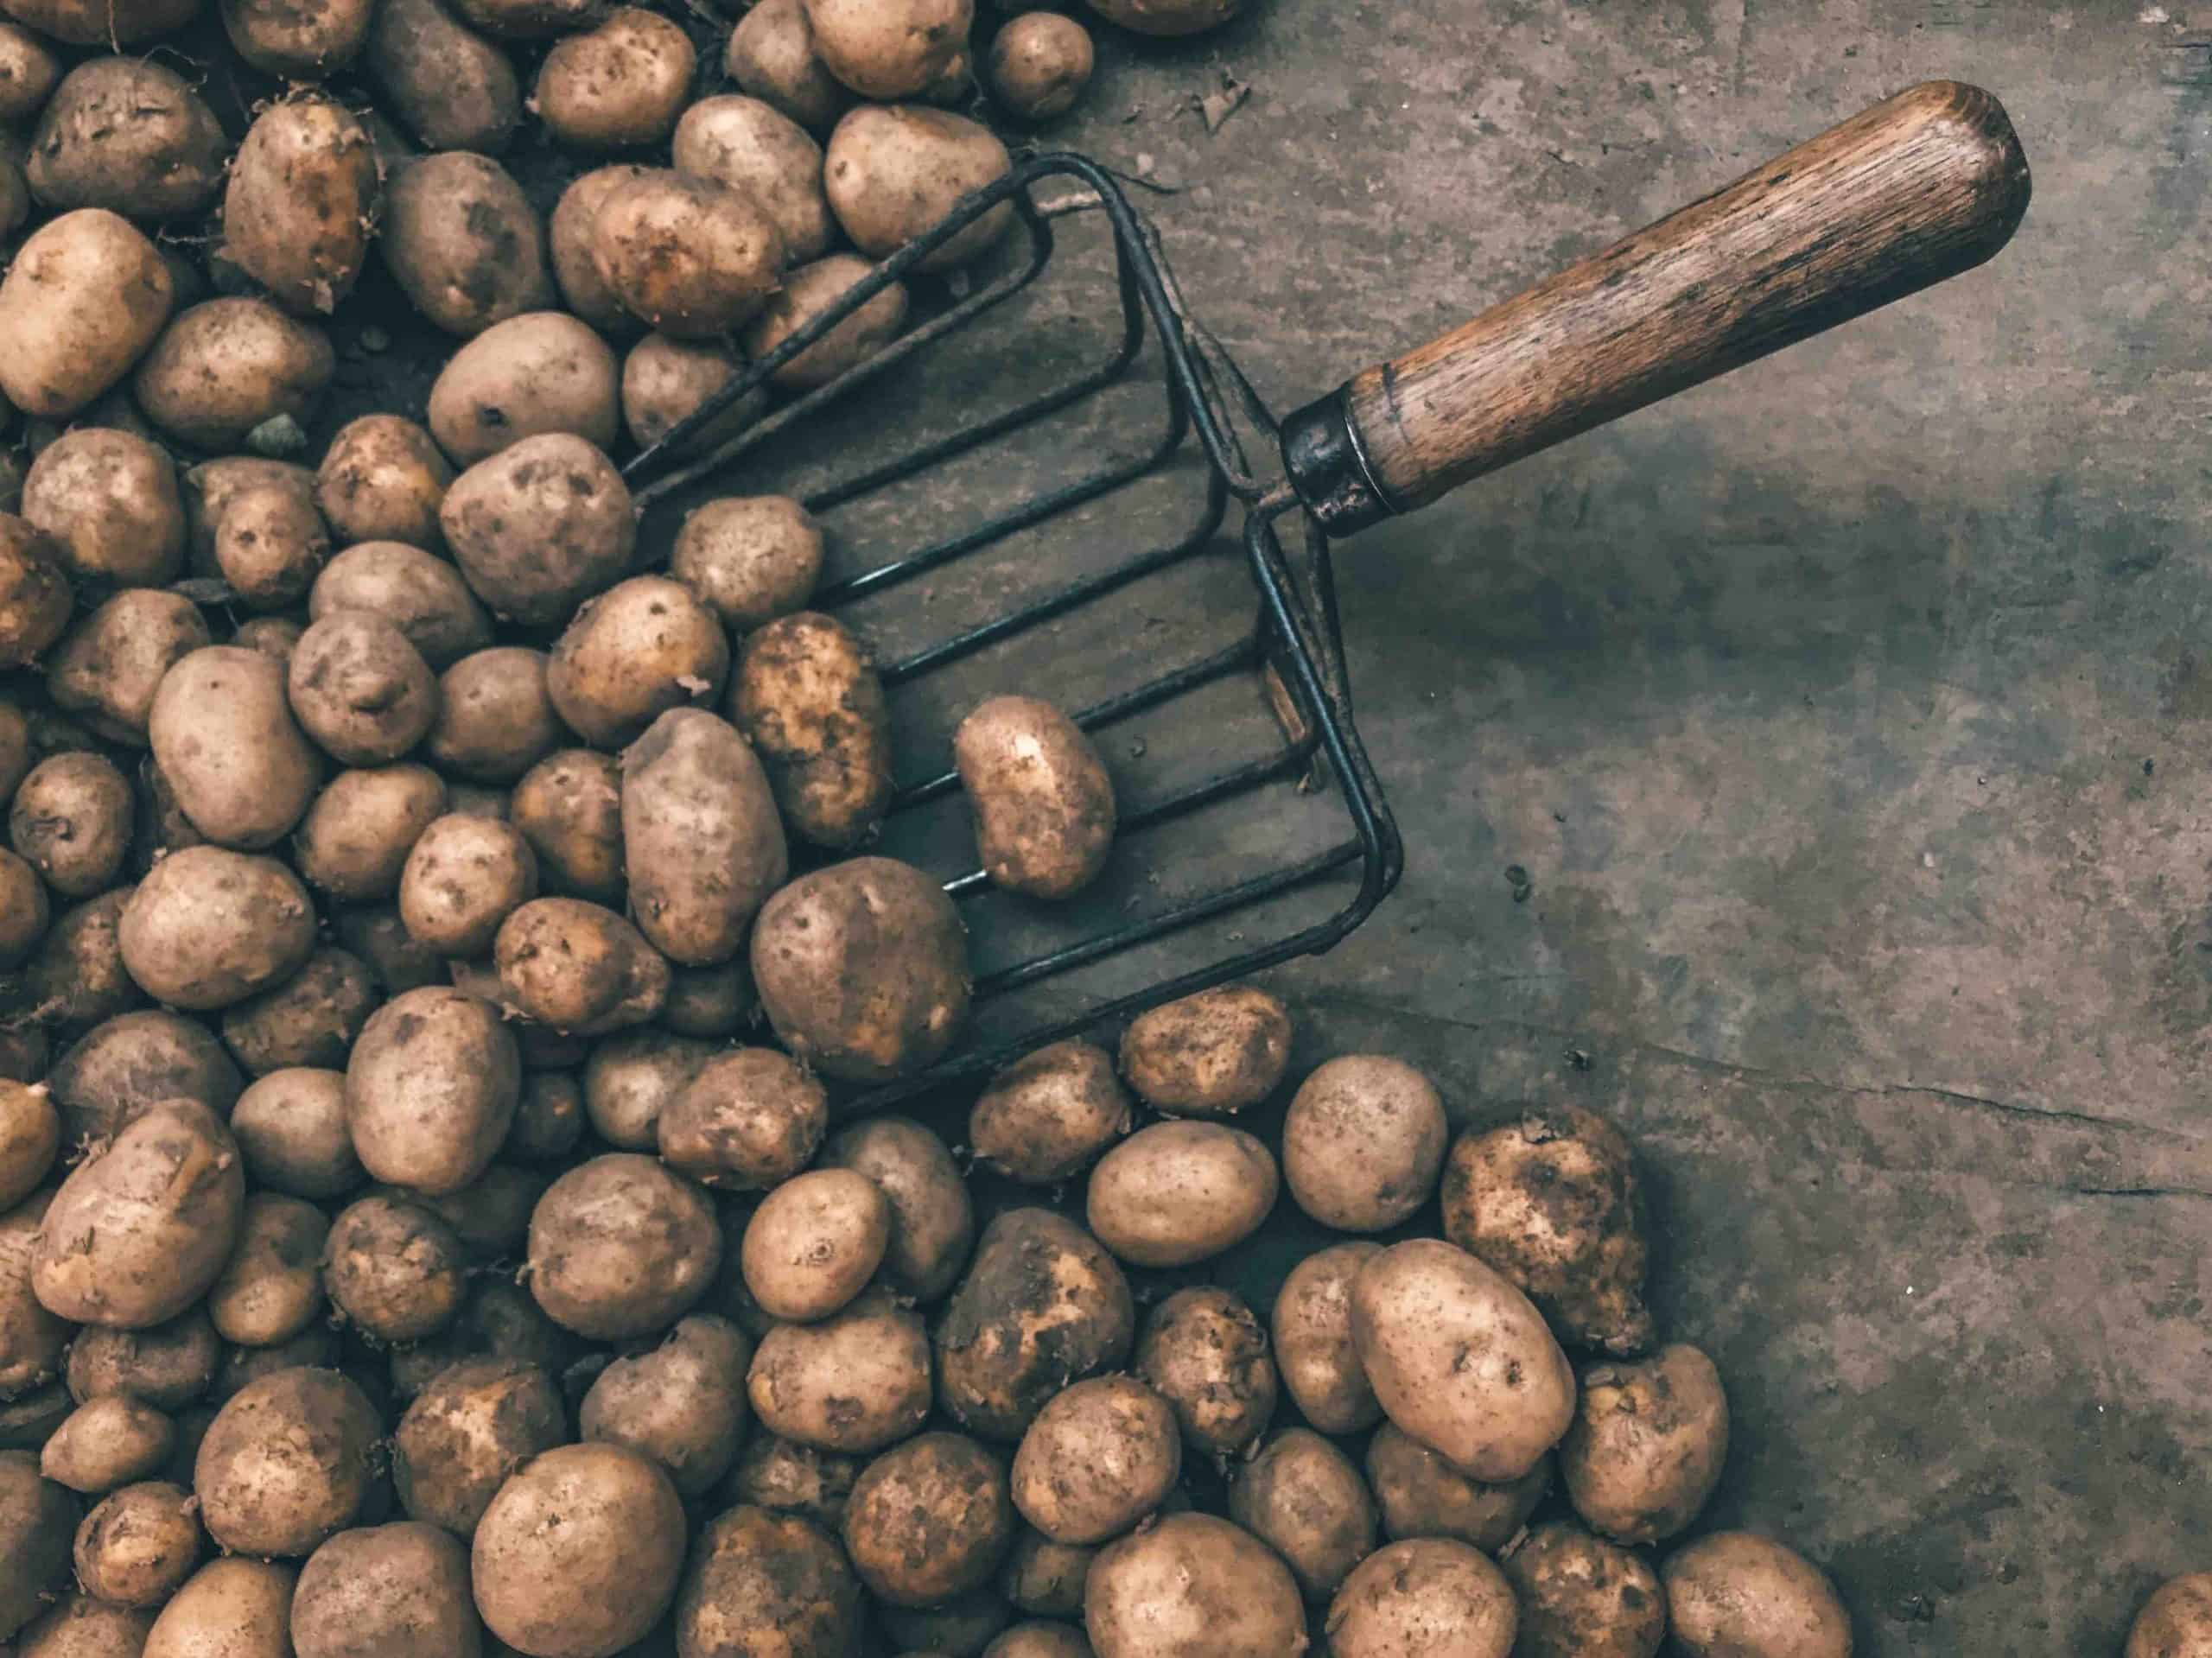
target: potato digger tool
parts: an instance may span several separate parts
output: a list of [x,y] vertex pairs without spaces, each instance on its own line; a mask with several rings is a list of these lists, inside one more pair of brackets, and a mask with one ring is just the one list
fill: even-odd
[[[1329,543],[1421,506],[1498,467],[1983,263],[2007,243],[2031,191],[2024,153],[1997,98],[1969,85],[1932,81],[1901,92],[1415,350],[1363,372],[1278,422],[1185,305],[1153,228],[1109,170],[1075,153],[1038,154],[959,205],[630,463],[628,477],[642,507],[704,485],[728,493],[754,452],[834,403],[876,401],[869,384],[933,350],[1036,281],[1055,255],[1055,221],[1079,206],[1109,226],[1121,333],[1108,358],[1013,407],[994,410],[802,495],[810,511],[830,514],[1085,404],[1146,358],[1160,364],[1166,409],[1159,436],[1140,453],[1100,460],[1095,441],[1075,472],[972,523],[899,529],[895,556],[834,576],[814,606],[833,611],[906,584],[943,582],[978,554],[1105,503],[1198,448],[1185,530],[911,648],[880,651],[879,672],[893,700],[957,663],[1030,631],[1070,627],[1089,608],[1121,602],[1209,549],[1239,563],[1258,596],[1256,622],[1230,645],[1162,662],[1148,661],[1143,625],[1113,632],[1116,689],[1067,708],[1097,739],[1241,677],[1270,708],[1266,752],[1220,759],[1199,775],[1123,805],[1115,860],[1160,828],[1274,783],[1332,802],[1338,826],[1318,848],[1254,846],[1238,873],[1154,904],[1135,896],[1049,914],[1033,904],[1014,934],[1042,937],[1007,962],[975,963],[978,1014],[1013,993],[1091,968],[1206,923],[1221,923],[1228,945],[1211,959],[995,1032],[977,1032],[931,1070],[868,1095],[877,1105],[988,1072],[1046,1043],[1337,943],[1372,914],[1402,873],[1402,841],[1353,720]],[[789,361],[984,214],[1007,208],[1024,238],[999,270],[839,379],[807,393],[700,454],[700,435]],[[949,762],[901,787],[888,825],[959,791]],[[1259,925],[1285,896],[1313,887],[1334,907],[1281,928]],[[968,867],[944,882],[963,906],[990,892],[984,872]],[[1231,501],[1242,515],[1241,559],[1222,533]],[[1246,450],[1265,441],[1281,468],[1254,467]]]

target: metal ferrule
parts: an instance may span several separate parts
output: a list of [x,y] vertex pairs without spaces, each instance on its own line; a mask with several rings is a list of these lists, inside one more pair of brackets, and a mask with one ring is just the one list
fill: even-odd
[[1352,533],[1393,516],[1397,509],[1374,478],[1345,411],[1347,384],[1294,411],[1281,423],[1281,447],[1287,473],[1297,493],[1325,532],[1334,537]]

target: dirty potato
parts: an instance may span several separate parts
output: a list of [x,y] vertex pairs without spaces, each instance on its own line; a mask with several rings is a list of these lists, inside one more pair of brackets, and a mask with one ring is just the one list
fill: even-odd
[[333,377],[336,358],[323,331],[258,298],[234,297],[212,299],[180,312],[167,326],[134,372],[133,391],[140,409],[162,432],[195,449],[217,452],[238,448],[257,427],[282,415],[306,423]]
[[245,850],[266,848],[283,838],[303,816],[321,782],[321,761],[291,715],[285,665],[261,653],[233,646],[214,645],[189,652],[168,669],[156,690],[148,716],[148,736],[154,759],[193,828],[219,846]]
[[829,129],[853,100],[852,93],[826,69],[817,52],[803,0],[762,0],[740,20],[725,48],[725,71],[743,92],[765,101],[802,126],[818,132]]
[[1293,1097],[1283,1126],[1283,1175],[1294,1199],[1309,1217],[1338,1231],[1377,1232],[1394,1227],[1414,1215],[1434,1189],[1449,1136],[1445,1111],[1436,1089],[1419,1070],[1387,1056],[1364,1055],[1333,1058],[1311,1074]]
[[131,834],[133,804],[130,785],[114,764],[96,753],[81,751],[57,753],[35,765],[18,785],[9,811],[8,831],[11,850],[35,871],[47,887],[65,897],[88,898],[111,887],[122,868]]
[[1746,1532],[1718,1532],[1702,1536],[1668,1558],[1662,1569],[1670,1637],[1688,1658],[1726,1658],[1745,1651],[1770,1658],[1848,1658],[1853,1650],[1851,1619],[1827,1577],[1796,1552],[1769,1538]]
[[[175,295],[174,277],[155,245],[124,218],[103,208],[82,208],[54,217],[22,243],[0,283],[0,396],[29,416],[50,420],[67,420],[119,382],[153,341],[168,318]],[[10,582],[0,578],[0,616],[4,614]],[[0,620],[0,657],[4,657],[10,627]]]
[[72,1549],[79,1581],[89,1596],[118,1605],[152,1609],[166,1602],[198,1565],[205,1544],[191,1493],[163,1480],[127,1484],[107,1496],[88,1513],[76,1532]]
[[[629,565],[634,543],[635,520],[628,489],[603,452],[584,439],[563,431],[524,438],[470,467],[454,481],[441,505],[441,521],[448,542],[471,588],[497,613],[528,626],[549,626],[567,619],[581,601],[617,582]],[[549,690],[569,725],[577,725],[549,669]],[[622,643],[633,646],[645,643],[626,627]],[[584,626],[588,617],[580,617],[570,631]],[[626,607],[611,616],[630,620]],[[495,330],[478,338],[480,346]]]
[[594,1340],[612,1340],[653,1333],[672,1324],[708,1290],[721,1263],[723,1247],[720,1226],[703,1194],[647,1157],[613,1153],[587,1161],[556,1180],[538,1202],[529,1229],[528,1284],[537,1302],[557,1324]]
[[[10,1399],[29,1395],[47,1386],[61,1372],[66,1354],[73,1353],[72,1337],[78,1334],[73,1324],[46,1307],[35,1292],[35,1271],[42,1218],[52,1201],[51,1194],[39,1192],[0,1216],[0,1394]],[[77,1336],[76,1346],[91,1346],[88,1333]],[[71,1401],[66,1393],[60,1403],[66,1410]],[[926,1363],[923,1383],[926,1409]]]
[[297,1568],[287,1562],[226,1557],[207,1562],[191,1576],[160,1612],[145,1640],[143,1658],[287,1658],[292,1651],[289,1618]]
[[1172,1404],[1183,1435],[1194,1448],[1225,1459],[1249,1446],[1266,1427],[1276,1402],[1279,1384],[1266,1333],[1249,1307],[1231,1292],[1217,1286],[1194,1286],[1171,1294],[1149,1313],[1136,1348],[1132,1370]]
[[567,898],[540,898],[520,905],[499,925],[493,956],[504,1001],[516,1012],[563,1034],[601,1035],[654,1019],[666,998],[670,966],[631,923],[605,907]]
[[623,1444],[660,1464],[683,1496],[700,1496],[720,1481],[733,1462],[750,1417],[743,1379],[753,1352],[752,1343],[734,1323],[710,1314],[695,1314],[679,1322],[659,1346],[645,1353],[614,1359],[595,1379],[580,1406],[578,1425],[582,1439]]
[[706,502],[686,515],[671,552],[668,571],[707,605],[734,634],[743,635],[774,619],[804,608],[821,575],[824,543],[820,526],[798,501],[785,496],[722,497]]
[[32,866],[14,851],[0,852],[0,971],[11,970],[20,965],[35,952],[51,920],[51,905],[47,888]]
[[331,559],[316,579],[309,594],[308,614],[314,619],[345,609],[368,610],[385,616],[404,633],[432,670],[441,671],[467,654],[490,644],[490,623],[459,569],[419,547],[397,542],[369,542],[347,548]]
[[772,292],[786,256],[781,233],[765,207],[734,190],[668,169],[648,169],[617,183],[604,199],[593,221],[593,254],[597,276],[633,315],[664,334],[681,339],[714,338],[731,333],[757,312]]
[[267,74],[292,81],[317,81],[352,63],[359,54],[367,38],[374,7],[371,0],[343,0],[305,9],[282,0],[222,0],[220,12],[227,36],[242,58]]
[[1472,1479],[1456,1470],[1441,1455],[1386,1421],[1375,1430],[1366,1452],[1365,1469],[1388,1534],[1394,1540],[1429,1536],[1453,1537],[1493,1555],[1513,1538],[1551,1486],[1550,1459],[1541,1460],[1520,1479],[1495,1483]]
[[232,161],[221,213],[226,255],[288,310],[304,314],[328,314],[350,293],[364,265],[378,213],[382,186],[380,168],[367,131],[348,111],[333,100],[310,98],[273,105],[257,118]]
[[840,83],[869,98],[886,102],[922,93],[965,61],[974,14],[971,0],[804,0],[814,50],[825,67]]
[[1179,1115],[1227,1115],[1266,1097],[1280,1082],[1288,1061],[1292,1032],[1287,1011],[1277,998],[1252,986],[1229,985],[1194,994],[1145,1013],[1131,1024],[1120,1046],[1122,1073],[1139,1096],[1159,1110]]
[[1094,65],[1094,47],[1089,32],[1076,20],[1050,10],[1025,13],[1007,22],[993,38],[988,68],[990,86],[1002,105],[1022,118],[1039,122],[1063,113],[1073,105],[1090,80]]
[[[946,111],[920,106],[864,105],[843,116],[832,133],[825,150],[825,188],[834,213],[855,247],[872,258],[882,259],[938,224],[962,197],[994,181],[1010,170],[1011,161],[1001,142],[981,124]],[[949,270],[975,259],[994,245],[1012,222],[1012,206],[1002,201],[988,209],[918,262],[916,269],[928,272]],[[862,10],[860,0],[839,0]]]
[[[788,877],[788,854],[769,781],[748,744],[731,726],[702,709],[676,708],[660,715],[622,756],[623,847],[632,910],[647,940],[672,961],[696,966],[728,961],[743,950],[759,907]],[[562,686],[617,672],[619,659],[588,641],[563,659],[556,655]],[[606,607],[631,607],[620,588],[604,601]],[[718,626],[692,600],[699,619],[720,638]],[[602,688],[600,702],[635,703],[637,696],[608,697]],[[620,615],[606,619],[609,628],[619,626]]]
[[481,1627],[471,1597],[468,1550],[450,1534],[436,1527],[409,1520],[340,1531],[317,1548],[301,1570],[290,1612],[292,1639],[300,1658],[438,1658],[475,1652],[480,1645]]
[[[746,359],[734,346],[715,340],[683,340],[651,332],[632,346],[623,361],[621,393],[623,421],[632,438],[642,449],[660,442],[747,367]],[[766,409],[768,398],[763,387],[740,395],[677,445],[677,452],[688,454],[704,453],[750,425]]]
[[13,23],[0,23],[0,120],[11,124],[21,124],[39,112],[62,77],[61,63],[38,35]]
[[87,1140],[108,1140],[151,1102],[176,1098],[194,1100],[220,1117],[229,1116],[244,1083],[237,1066],[202,1023],[166,1011],[142,1010],[105,1020],[77,1040],[55,1064],[48,1082],[61,1119],[64,1145],[73,1147]]
[[345,1117],[343,1072],[296,1066],[275,1070],[259,1077],[239,1096],[230,1122],[248,1173],[256,1185],[300,1197],[319,1199],[344,1195],[365,1178],[353,1151]]
[[721,1498],[775,1510],[795,1513],[834,1533],[839,1523],[850,1489],[863,1464],[859,1458],[826,1452],[774,1435],[760,1434],[751,1437],[718,1493]]
[[1198,1121],[1165,1121],[1145,1128],[1109,1150],[1090,1172],[1086,1197],[1086,1218],[1092,1233],[1119,1257],[1139,1266],[1186,1266],[1223,1253],[1256,1232],[1274,1204],[1279,1183],[1274,1158],[1257,1138],[1224,1125]]
[[556,1386],[538,1366],[512,1358],[465,1359],[442,1370],[416,1396],[399,1421],[391,1446],[392,1474],[398,1502],[410,1518],[442,1527],[464,1540],[469,1538],[502,1484],[531,1458],[566,1441],[567,1413]]
[[455,20],[436,0],[380,0],[363,54],[366,73],[385,92],[387,108],[427,147],[434,150],[473,150],[490,155],[503,151],[522,118],[521,92],[512,64],[504,52]]
[[652,1124],[661,1157],[672,1167],[709,1185],[740,1191],[771,1189],[792,1177],[811,1159],[828,1124],[828,1095],[819,1081],[772,1048],[741,1047],[719,1056],[703,1055],[679,1091],[669,1097]]
[[554,302],[545,226],[515,179],[496,160],[457,149],[408,162],[389,182],[378,243],[379,254],[402,289],[424,318],[449,334],[469,338],[510,317],[550,310]]
[[[232,499],[216,531],[214,554],[217,569],[241,607],[263,610],[290,607],[306,597],[330,552],[330,536],[317,511],[299,490],[283,486],[268,486],[242,491]],[[288,664],[300,644],[296,635],[290,641],[284,657]]]
[[168,1457],[175,1438],[175,1426],[162,1413],[134,1398],[118,1394],[88,1401],[62,1421],[41,1450],[41,1471],[44,1477],[84,1495],[98,1497],[159,1471]]
[[288,669],[288,695],[294,716],[306,734],[341,765],[358,767],[385,765],[398,759],[422,741],[437,715],[437,681],[425,660],[404,632],[383,616],[363,611],[336,611],[311,623],[295,648]]
[[304,1200],[258,1191],[246,1197],[233,1253],[209,1292],[207,1304],[211,1321],[223,1338],[240,1346],[273,1346],[297,1336],[322,1311],[321,1257],[328,1225],[321,1210]]
[[563,190],[550,217],[549,228],[550,259],[556,283],[569,311],[608,338],[637,330],[639,325],[600,275],[594,257],[596,216],[607,194],[619,186],[649,171],[633,163],[619,163],[588,171],[576,178]]
[[1554,1521],[1535,1528],[1498,1559],[1518,1602],[1519,1635],[1515,1651],[1522,1658],[1656,1658],[1666,1631],[1666,1603],[1657,1573],[1641,1557],[1563,1522]]
[[24,986],[34,1006],[41,1007],[57,1032],[79,1031],[127,1012],[145,998],[123,965],[116,934],[131,889],[118,888],[57,914],[24,972]]
[[847,1551],[861,1581],[876,1597],[896,1606],[933,1606],[989,1580],[1011,1542],[1014,1521],[1006,1471],[998,1456],[964,1434],[925,1432],[879,1456],[862,1471],[848,1501],[841,1527]]
[[760,753],[783,818],[801,839],[835,849],[849,849],[874,835],[893,794],[888,707],[867,651],[849,631],[830,616],[804,612],[772,619],[747,636],[730,687],[730,716]]
[[1282,1555],[1308,1600],[1325,1601],[1336,1592],[1354,1567],[1376,1549],[1376,1522],[1374,1506],[1358,1471],[1332,1442],[1306,1428],[1290,1428],[1272,1437],[1236,1471],[1230,1488],[1229,1516]]
[[115,1394],[130,1395],[182,1419],[186,1409],[207,1393],[217,1374],[223,1347],[204,1310],[197,1307],[163,1324],[135,1330],[90,1325],[79,1332],[68,1352],[67,1391],[79,1401]]
[[374,1407],[356,1384],[334,1369],[295,1367],[274,1371],[248,1384],[225,1402],[200,1445],[193,1480],[207,1534],[226,1552],[266,1558],[308,1555],[326,1539],[356,1521],[370,1493],[372,1453],[382,1430]]
[[1133,1105],[1104,1050],[1080,1039],[1070,1039],[1039,1050],[994,1077],[970,1111],[967,1143],[978,1160],[1026,1185],[1051,1185],[1074,1177],[1132,1128]]
[[1306,1621],[1295,1580],[1274,1551],[1230,1521],[1198,1513],[1176,1513],[1106,1547],[1094,1559],[1087,1579],[1084,1626],[1096,1658],[1297,1658],[1308,1649]]
[[229,144],[214,113],[185,78],[158,62],[119,55],[93,58],[71,70],[45,104],[30,140],[24,173],[39,202],[57,212],[98,206],[137,219],[160,220],[197,213],[211,202],[222,182]]
[[1127,1531],[1159,1507],[1180,1475],[1181,1441],[1173,1409],[1166,1400],[1135,1378],[1116,1375],[1077,1382],[1047,1402],[1026,1431],[1012,1463],[1011,1501],[1028,1524],[1055,1542],[1079,1546],[1097,1544]]
[[124,587],[158,586],[174,578],[181,569],[185,549],[185,523],[172,465],[162,450],[131,432],[91,426],[73,429],[41,451],[24,478],[21,514],[29,524],[55,537],[69,570],[79,578]]
[[901,1116],[874,1116],[837,1134],[823,1154],[824,1166],[858,1172],[881,1190],[892,1210],[891,1233],[881,1268],[885,1280],[924,1305],[943,1297],[964,1266],[974,1238],[973,1210],[963,1178],[944,1140],[923,1125]]
[[194,1012],[226,1007],[286,981],[307,962],[315,946],[315,917],[306,891],[288,867],[275,860],[208,845],[187,848],[163,858],[134,891],[118,924],[118,943],[130,975],[156,1000]]
[[675,128],[672,143],[672,165],[680,172],[751,194],[770,213],[782,232],[786,259],[797,264],[817,259],[829,250],[836,231],[823,188],[822,147],[796,122],[760,98],[721,94],[692,103]]
[[0,1216],[9,1212],[42,1182],[60,1151],[62,1122],[45,1084],[28,1084],[0,1080]]
[[474,959],[491,951],[500,925],[513,911],[537,895],[536,860],[523,835],[509,823],[480,816],[448,814],[427,825],[409,854],[400,881],[399,913],[410,935],[429,949],[450,958]]
[[16,668],[31,663],[64,632],[74,605],[61,542],[11,513],[0,514],[0,668]]
[[793,1323],[813,1323],[847,1305],[871,1279],[887,1247],[893,1217],[888,1202],[874,1183],[849,1169],[827,1168],[798,1175],[771,1191],[756,1209],[744,1232],[741,1256],[745,1285],[759,1305],[773,1318]]
[[427,429],[396,415],[372,414],[352,420],[334,435],[315,476],[314,494],[316,505],[335,535],[345,543],[391,541],[432,549],[442,544],[437,509],[455,474]]
[[671,19],[642,9],[620,6],[588,30],[563,35],[551,48],[540,68],[530,106],[556,143],[578,150],[601,150],[656,144],[667,139],[689,97],[696,56],[688,35]]
[[1329,1605],[1325,1629],[1332,1658],[1398,1658],[1428,1643],[1438,1629],[1452,1631],[1454,1653],[1467,1658],[1506,1658],[1516,1649],[1517,1611],[1512,1589],[1497,1566],[1473,1547],[1448,1540],[1427,1539],[1392,1544],[1371,1554],[1348,1575]]
[[150,588],[133,588],[117,594],[79,622],[62,639],[47,666],[47,686],[56,707],[83,719],[99,735],[117,742],[143,746],[151,703],[162,675],[182,657],[213,642],[201,611],[181,595]]
[[741,1655],[775,1653],[781,1658],[836,1658],[859,1650],[864,1615],[861,1590],[836,1543],[804,1518],[742,1504],[715,1518],[699,1534],[677,1597],[674,1624],[678,1650],[695,1658],[740,1658]]
[[[659,1120],[717,1051],[709,1045],[680,1038],[664,1030],[650,1027],[623,1032],[592,1045],[582,1075],[582,1105],[590,1126],[601,1139],[615,1148],[651,1152],[657,1148]],[[670,1165],[694,1178],[702,1178],[700,1172],[669,1157]]]
[[372,1178],[433,1196],[454,1191],[473,1184],[489,1165],[507,1134],[521,1080],[516,1043],[495,1008],[456,989],[441,986],[416,988],[395,997],[372,1016],[354,1045],[345,1075],[346,1114],[355,1153]]
[[[909,302],[906,288],[894,279],[861,302],[818,339],[772,372],[772,384],[796,391],[811,391],[833,381],[875,355],[897,337],[905,325]],[[849,254],[832,254],[786,272],[779,290],[746,327],[744,337],[747,355],[760,360],[836,304],[874,269],[868,261]]]
[[1230,20],[1241,11],[1244,0],[1089,0],[1093,9],[1107,19],[1135,33],[1164,37],[1178,37],[1210,30]]
[[416,1342],[436,1332],[456,1316],[464,1292],[462,1248],[452,1228],[426,1205],[374,1193],[347,1205],[329,1225],[322,1265],[324,1282],[334,1309],[373,1344]]
[[1036,1617],[1079,1618],[1082,1613],[1084,1579],[1096,1549],[1058,1543],[1025,1526],[1017,1536],[1001,1576],[1000,1585],[1012,1605]]
[[546,653],[517,645],[476,651],[448,669],[439,680],[436,717],[427,738],[428,752],[442,772],[482,784],[516,782],[567,735],[546,691]]
[[547,891],[607,904],[620,903],[625,884],[620,822],[621,765],[615,757],[585,749],[564,749],[551,754],[531,768],[517,784],[511,797],[509,819],[531,844]]
[[390,766],[340,772],[318,793],[301,823],[294,842],[296,867],[311,885],[344,902],[370,902],[391,897],[397,889],[410,849],[430,823],[445,815],[447,791],[438,775],[422,765],[403,764]]
[[1619,1542],[1635,1545],[1659,1542],[1686,1530],[1712,1493],[1726,1458],[1729,1419],[1726,1398],[1717,1370],[1705,1353],[1688,1344],[1675,1343],[1643,1362],[1605,1363],[1584,1369],[1575,1419],[1560,1448],[1560,1478],[1579,1516],[1594,1530]]
[[[456,465],[470,469],[511,447],[558,434],[572,441],[565,445],[537,445],[537,467],[573,463],[579,447],[602,453],[613,448],[619,436],[620,371],[613,353],[602,338],[584,322],[558,311],[536,309],[493,322],[455,351],[431,387],[427,411],[428,428]],[[509,467],[486,476],[512,480],[509,487],[528,487],[537,480]],[[442,526],[449,538],[453,530],[442,504]]]
[[810,1450],[845,1456],[864,1456],[905,1439],[919,1427],[931,1407],[930,1342],[920,1315],[878,1290],[865,1293],[830,1318],[811,1324],[776,1324],[761,1337],[749,1369],[747,1388],[753,1413],[767,1431]]

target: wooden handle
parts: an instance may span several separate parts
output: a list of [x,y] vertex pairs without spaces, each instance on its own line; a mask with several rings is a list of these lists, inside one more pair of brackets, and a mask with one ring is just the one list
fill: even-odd
[[1424,346],[1360,374],[1285,425],[1285,452],[1294,480],[1331,529],[1344,530],[1432,501],[1461,483],[1984,262],[2003,246],[2020,221],[2030,196],[2029,167],[2003,108],[1989,92],[1956,82],[1927,82],[1892,98]]

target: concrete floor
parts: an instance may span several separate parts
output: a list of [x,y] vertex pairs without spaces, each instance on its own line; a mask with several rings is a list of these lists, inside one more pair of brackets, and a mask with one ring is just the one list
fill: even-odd
[[[1336,953],[1275,975],[1308,1016],[1300,1059],[1385,1047],[1429,1067],[1470,1118],[1561,1094],[1613,1114],[1643,1154],[1665,1242],[1656,1286],[1668,1330],[1709,1349],[1731,1385],[1738,1439],[1713,1520],[1774,1530],[1834,1572],[1867,1655],[2114,1653],[2137,1604],[2164,1575],[2212,1566],[2207,1243],[2212,1241],[2212,928],[2208,928],[2212,473],[2200,447],[2212,417],[2212,285],[2204,206],[2212,158],[2212,5],[1936,0],[1268,3],[1225,33],[1181,47],[1112,46],[1089,106],[1054,137],[1185,189],[1155,206],[1192,304],[1286,408],[1916,79],[1949,75],[1989,86],[2009,107],[2035,170],[2035,202],[2012,247],[1982,271],[1503,474],[1341,549],[1344,622],[1366,735],[1411,849],[1400,895]],[[1217,135],[1178,107],[1219,65],[1255,89]]]

